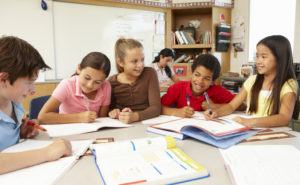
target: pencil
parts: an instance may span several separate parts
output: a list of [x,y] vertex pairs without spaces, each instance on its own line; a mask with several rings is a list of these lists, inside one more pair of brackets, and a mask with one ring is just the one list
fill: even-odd
[[188,107],[190,107],[190,103],[189,96],[188,94],[186,95],[187,99],[187,103]]
[[81,96],[84,102],[85,106],[88,112],[90,110],[87,102],[85,98],[83,97],[85,96]]
[[40,130],[46,132],[47,130],[39,125],[30,121],[27,121],[26,124]]
[[204,94],[206,101],[208,105],[209,114],[211,115],[212,114],[212,110],[210,106],[209,99],[209,98],[206,92],[204,92]]

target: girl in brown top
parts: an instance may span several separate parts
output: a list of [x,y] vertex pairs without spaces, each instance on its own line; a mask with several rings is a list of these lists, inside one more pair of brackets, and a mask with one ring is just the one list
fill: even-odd
[[130,123],[155,117],[160,115],[161,109],[159,85],[156,73],[151,67],[144,67],[144,57],[143,46],[139,41],[132,39],[127,39],[119,38],[115,45],[115,55],[118,74],[111,76],[109,79],[112,88],[111,103],[109,117],[118,119],[125,123]]

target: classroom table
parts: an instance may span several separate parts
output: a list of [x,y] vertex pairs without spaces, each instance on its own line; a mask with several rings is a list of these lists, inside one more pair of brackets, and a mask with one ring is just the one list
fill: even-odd
[[[176,140],[176,145],[180,148],[189,156],[201,165],[207,168],[210,173],[210,177],[194,181],[183,183],[185,185],[222,185],[232,185],[228,174],[225,168],[222,157],[217,148],[190,138],[183,140]],[[84,184],[95,185],[102,185],[103,183],[95,165],[94,158],[93,156],[82,156],[73,167],[69,170],[58,180],[57,185],[80,185]],[[154,137],[159,135],[146,132],[147,125],[139,123],[132,123],[133,127],[123,128],[107,128],[101,129],[97,132],[93,132],[84,134],[68,136],[64,137],[64,138],[72,140],[85,139],[90,139],[112,137],[116,141],[148,137]],[[267,144],[272,145],[293,145],[300,149],[300,133],[293,131],[287,127],[281,127],[274,130],[275,131],[286,131],[297,137],[282,139],[277,139],[264,141],[240,143],[239,145],[263,145]],[[49,137],[45,134],[41,133],[36,139],[49,139]]]

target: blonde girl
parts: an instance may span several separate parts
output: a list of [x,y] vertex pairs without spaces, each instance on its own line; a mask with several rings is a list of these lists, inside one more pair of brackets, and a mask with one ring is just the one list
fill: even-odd
[[112,88],[111,103],[109,115],[111,118],[115,118],[125,123],[129,123],[151,118],[160,115],[161,110],[159,86],[156,72],[150,67],[144,67],[144,55],[142,43],[134,39],[125,39],[121,38],[116,41],[115,48],[115,55],[118,74],[114,75],[109,78]]

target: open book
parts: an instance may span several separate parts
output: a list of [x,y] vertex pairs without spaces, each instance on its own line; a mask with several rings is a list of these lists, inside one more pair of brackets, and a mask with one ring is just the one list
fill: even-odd
[[[86,151],[88,147],[93,141],[91,140],[84,140],[80,141],[71,141],[72,147],[72,155],[68,157],[64,157],[52,162],[46,162],[41,164],[26,168],[11,172],[6,174],[0,175],[0,184],[4,185],[5,184],[11,184],[34,185],[48,185],[55,184],[60,177],[69,169],[73,166],[79,157]],[[45,147],[52,143],[54,141],[34,140],[29,139],[24,141],[6,149],[1,152],[5,153],[16,152],[20,152],[29,150],[38,149]]]
[[187,118],[179,118],[174,120],[172,116],[170,121],[165,122],[152,125],[147,128],[147,131],[150,132],[162,135],[169,135],[174,137],[178,139],[183,139],[187,136],[191,137],[204,142],[215,146],[221,148],[227,148],[257,133],[253,131],[248,131],[250,128],[234,121],[230,119],[224,118],[220,118],[213,120],[209,121],[199,117]]
[[57,137],[61,136],[72,135],[90,132],[96,131],[101,128],[106,127],[128,127],[133,126],[129,124],[125,124],[120,121],[116,119],[112,119],[107,117],[104,118],[98,118],[92,123],[81,123],[63,124],[59,124],[43,125],[44,128],[47,129],[47,132],[50,137]]
[[93,151],[97,167],[104,184],[114,185],[118,184],[136,184],[140,183],[151,184],[159,184],[176,183],[200,179],[210,176],[208,170],[194,161],[178,148],[175,148],[175,142],[172,136],[165,136],[167,137],[146,138],[122,141],[111,143],[106,143],[98,145],[91,145],[90,147]]

